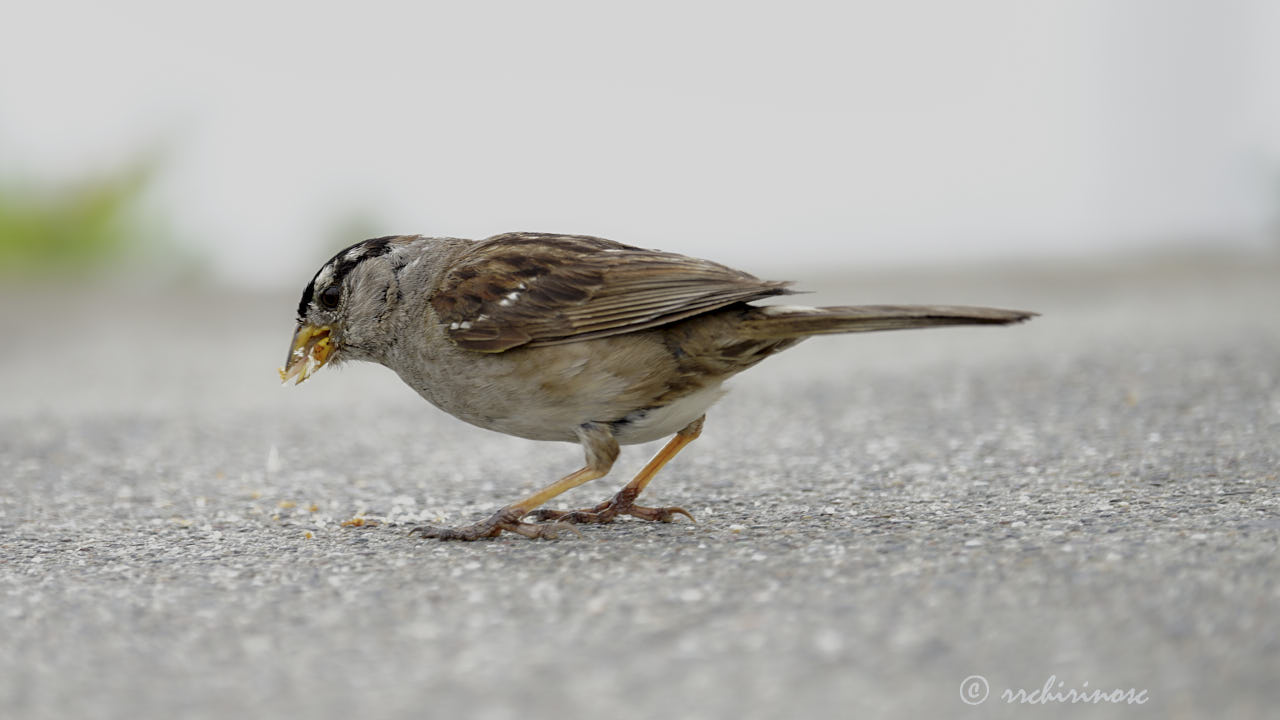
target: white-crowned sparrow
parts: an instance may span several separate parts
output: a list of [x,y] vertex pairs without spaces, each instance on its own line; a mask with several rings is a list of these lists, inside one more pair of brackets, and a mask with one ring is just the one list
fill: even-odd
[[[524,518],[570,522],[608,522],[621,514],[668,522],[684,509],[640,507],[633,502],[656,473],[701,431],[705,412],[723,393],[723,381],[811,335],[971,324],[1005,324],[1025,320],[1035,313],[976,307],[936,306],[771,307],[749,305],[751,301],[789,293],[788,283],[767,281],[716,263],[585,236],[511,232],[481,241],[413,236],[376,237],[344,249],[321,267],[301,296],[291,348],[281,378],[303,381],[324,364],[363,359],[386,365],[430,403],[479,427],[535,440],[579,442],[586,452],[585,466],[480,522],[456,528],[420,527],[412,532],[439,539],[475,540],[509,531],[533,538],[554,537],[558,523],[529,523]],[[673,435],[671,439],[635,478],[607,502],[582,511],[538,510],[539,506],[571,488],[608,473],[621,445],[647,442]]]

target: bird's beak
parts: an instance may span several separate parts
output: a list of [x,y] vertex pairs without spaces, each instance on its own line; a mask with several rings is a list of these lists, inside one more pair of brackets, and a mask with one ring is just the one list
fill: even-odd
[[323,366],[331,357],[334,347],[330,337],[331,326],[315,326],[307,324],[299,324],[293,336],[290,353],[283,368],[278,371],[284,384],[296,376],[296,384],[300,384]]

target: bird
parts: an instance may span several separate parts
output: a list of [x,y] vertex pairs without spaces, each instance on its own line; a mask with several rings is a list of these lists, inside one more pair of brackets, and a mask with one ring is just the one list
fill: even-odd
[[[1004,325],[1028,320],[1037,313],[984,307],[925,305],[874,305],[817,307],[753,304],[761,300],[795,293],[790,282],[765,280],[715,262],[585,235],[513,232],[478,240],[416,235],[383,236],[352,244],[323,264],[303,290],[281,381],[301,383],[325,365],[364,360],[388,367],[430,404],[472,425],[525,439],[579,443],[584,451],[584,466],[474,523],[452,527],[420,526],[409,532],[427,539],[471,541],[512,533],[529,538],[551,539],[575,524],[605,524],[623,516],[664,523],[693,515],[681,507],[642,507],[635,500],[660,470],[701,434],[707,410],[723,395],[725,380],[806,339],[820,335],[960,325]],[[607,500],[581,510],[552,510],[541,506],[572,488],[607,475],[624,445],[645,443],[670,438],[638,474]]]

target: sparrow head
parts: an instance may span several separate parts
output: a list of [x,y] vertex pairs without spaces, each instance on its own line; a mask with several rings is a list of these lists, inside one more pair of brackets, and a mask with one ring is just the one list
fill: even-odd
[[322,266],[304,290],[297,311],[297,324],[285,366],[279,370],[282,381],[293,379],[300,383],[326,364],[352,360],[377,360],[385,349],[387,334],[383,329],[383,323],[401,299],[398,271],[408,260],[404,251],[419,236],[387,236],[362,241],[342,250]]

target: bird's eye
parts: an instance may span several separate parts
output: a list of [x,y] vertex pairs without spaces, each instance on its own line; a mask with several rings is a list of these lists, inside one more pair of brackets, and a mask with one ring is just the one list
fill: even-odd
[[319,295],[318,299],[320,304],[323,308],[331,310],[337,308],[341,295],[341,288],[335,284],[324,289]]

